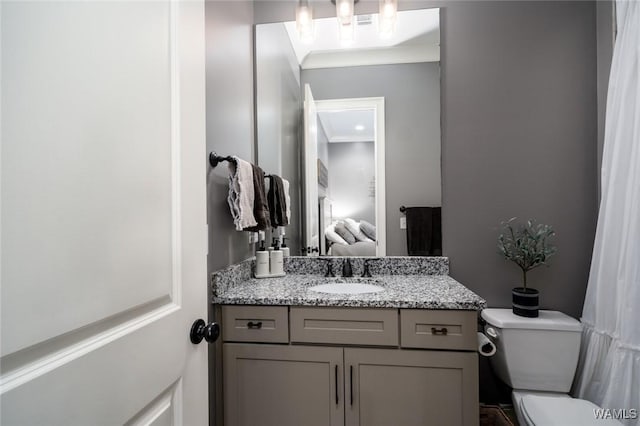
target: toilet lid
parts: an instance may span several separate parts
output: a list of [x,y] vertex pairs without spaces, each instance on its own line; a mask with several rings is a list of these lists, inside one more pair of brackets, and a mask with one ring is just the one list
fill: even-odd
[[587,400],[568,398],[559,398],[547,396],[531,395],[525,395],[520,402],[521,408],[521,412],[526,421],[529,426],[587,426],[591,425],[604,426],[619,426],[622,424],[618,420],[612,419],[596,419],[595,410],[601,408]]

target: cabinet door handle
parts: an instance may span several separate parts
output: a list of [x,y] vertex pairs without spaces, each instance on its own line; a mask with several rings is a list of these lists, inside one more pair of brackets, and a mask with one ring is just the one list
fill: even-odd
[[447,328],[445,327],[440,328],[440,329],[433,327],[431,329],[432,334],[435,335],[441,335],[446,336],[448,332]]
[[334,369],[335,377],[335,402],[337,406],[339,404],[338,385],[338,365],[335,365],[335,371]]
[[350,366],[350,405],[353,405],[353,366]]
[[255,322],[250,321],[247,323],[247,327],[250,329],[261,329],[262,325],[262,323],[261,321]]

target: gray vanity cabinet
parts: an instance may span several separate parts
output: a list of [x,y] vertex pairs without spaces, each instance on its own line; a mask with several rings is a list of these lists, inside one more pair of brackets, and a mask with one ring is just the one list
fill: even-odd
[[285,346],[224,343],[223,348],[224,376],[224,426],[344,426],[344,414],[343,349],[334,347]]
[[[396,426],[477,426],[479,421],[478,398],[478,363],[475,348],[475,311],[446,311],[391,309],[223,306],[223,338],[224,426],[231,426]],[[282,336],[288,336],[288,341],[284,342]]]
[[442,425],[452,426],[473,425],[478,423],[477,381],[478,371],[476,354],[460,352],[346,348],[344,353],[346,393],[345,416],[347,426],[385,426],[394,425],[411,426]]

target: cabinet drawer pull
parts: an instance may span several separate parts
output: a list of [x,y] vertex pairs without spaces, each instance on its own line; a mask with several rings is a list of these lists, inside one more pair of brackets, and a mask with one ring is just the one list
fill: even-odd
[[432,334],[435,335],[441,335],[446,336],[448,331],[446,327],[443,327],[439,329],[432,327],[431,330]]
[[350,405],[353,405],[353,366],[350,366]]
[[338,385],[338,365],[335,365],[335,371],[334,369],[335,375],[335,402],[337,406],[339,404]]
[[247,327],[250,329],[261,329],[262,327],[262,321],[256,322],[255,323],[251,321],[250,321],[247,323]]

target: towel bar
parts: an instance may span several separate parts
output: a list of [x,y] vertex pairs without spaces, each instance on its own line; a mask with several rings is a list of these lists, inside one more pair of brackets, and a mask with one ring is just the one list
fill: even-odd
[[225,156],[219,156],[216,152],[212,151],[209,155],[209,161],[212,167],[215,168],[220,162],[225,161],[236,163],[236,161],[233,157],[229,156],[223,157]]

